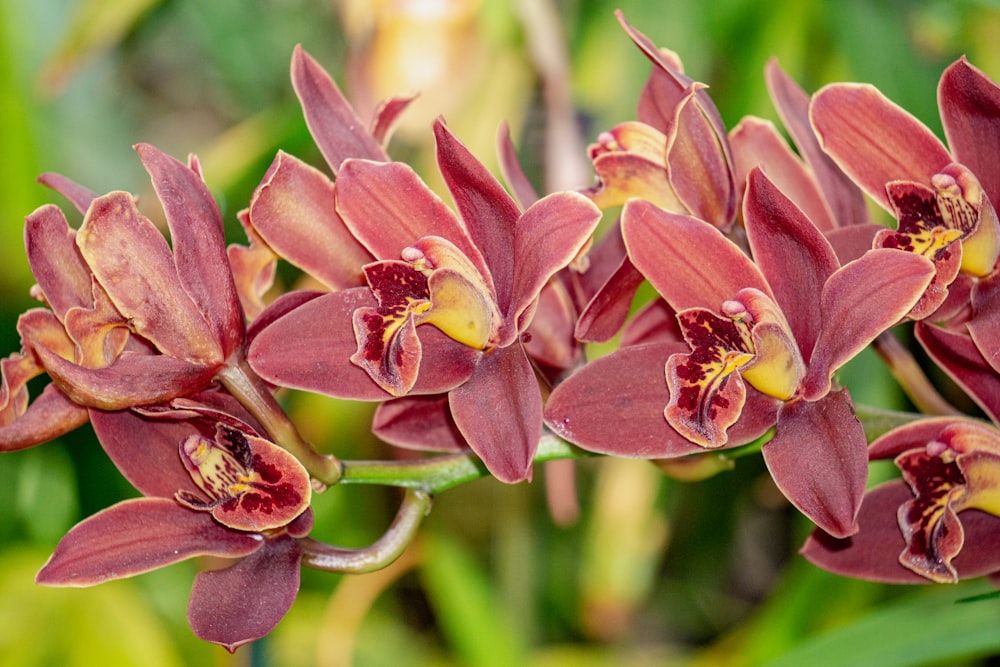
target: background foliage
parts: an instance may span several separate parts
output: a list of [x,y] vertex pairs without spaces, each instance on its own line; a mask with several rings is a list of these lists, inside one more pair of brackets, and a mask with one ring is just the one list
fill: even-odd
[[[306,571],[301,597],[271,638],[233,656],[194,639],[183,618],[195,564],[185,563],[132,580],[81,590],[40,589],[31,580],[60,537],[74,522],[135,493],[106,460],[86,427],[54,444],[0,457],[0,653],[7,664],[111,665],[258,664],[297,665],[641,665],[978,665],[1000,650],[1000,600],[955,603],[990,589],[983,581],[941,588],[894,588],[837,578],[812,567],[794,555],[809,526],[780,499],[757,456],[741,459],[733,471],[694,485],[671,481],[646,462],[598,460],[577,463],[580,515],[554,520],[546,501],[546,482],[566,475],[565,463],[537,470],[534,484],[509,487],[484,479],[440,495],[419,540],[401,561],[381,573],[345,578]],[[991,2],[932,0],[773,0],[663,1],[341,0],[0,0],[0,356],[17,349],[16,314],[32,305],[21,236],[24,215],[57,196],[33,182],[41,171],[59,171],[97,191],[128,190],[155,202],[131,144],[145,140],[178,157],[197,151],[235,240],[242,241],[234,218],[279,147],[321,165],[287,79],[292,46],[300,42],[364,105],[374,96],[421,88],[422,100],[391,148],[433,179],[427,152],[430,120],[440,113],[478,156],[490,162],[497,124],[508,120],[532,173],[540,175],[543,88],[538,63],[558,64],[560,33],[568,54],[570,91],[581,130],[581,147],[603,129],[630,118],[649,65],[613,20],[616,6],[655,42],[679,52],[691,76],[707,83],[729,127],[747,113],[775,119],[763,82],[763,65],[771,55],[809,91],[836,80],[869,81],[937,130],[936,77],[961,53],[996,79],[1000,76],[1000,9]],[[308,438],[349,459],[392,455],[366,432],[372,408],[305,396],[288,396],[290,411]],[[358,547],[378,536],[394,510],[396,493],[372,488],[336,488],[316,500],[319,538]],[[864,356],[847,368],[857,403],[906,408],[874,357]],[[564,156],[569,172],[590,183],[582,152]]]

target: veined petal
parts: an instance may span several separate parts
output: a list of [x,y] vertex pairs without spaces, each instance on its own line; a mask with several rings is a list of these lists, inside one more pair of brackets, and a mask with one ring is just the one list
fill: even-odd
[[265,541],[258,535],[234,531],[219,524],[209,515],[185,509],[169,498],[140,498],[120,502],[79,523],[64,536],[53,554],[36,576],[36,583],[49,586],[83,587],[137,575],[196,556],[244,557],[260,549]]
[[[870,223],[870,216],[861,190],[822,149],[809,118],[810,99],[807,93],[781,69],[776,60],[772,57],[765,67],[765,79],[769,92],[782,123],[792,137],[797,148],[815,176],[816,180],[833,215],[835,225],[839,227]],[[815,223],[811,212],[803,207]]]
[[838,83],[826,86],[814,95],[810,108],[810,117],[822,147],[844,171],[870,196],[888,210],[890,205],[883,186],[890,181],[903,180],[930,183],[932,177],[953,161],[946,148],[923,123],[887,98],[873,86],[865,84]]
[[52,440],[71,431],[87,422],[88,418],[88,410],[72,401],[54,385],[50,384],[21,412],[11,419],[7,409],[0,411],[0,451],[16,451]]
[[841,266],[832,247],[816,227],[791,200],[780,191],[759,166],[750,171],[744,205],[744,222],[750,247],[755,262],[765,276],[803,354],[809,354],[820,333],[820,302],[816,299],[829,277]]
[[534,371],[520,344],[502,348],[497,348],[483,355],[470,379],[449,393],[449,403],[456,426],[470,446],[496,478],[506,483],[515,483],[531,479],[533,458],[542,432],[542,399]]
[[24,234],[26,252],[31,270],[46,302],[60,318],[70,307],[91,305],[91,271],[83,259],[75,242],[76,232],[70,228],[62,211],[56,206],[49,204],[38,208],[26,218]]
[[645,276],[674,309],[679,311],[694,307],[714,309],[741,289],[748,287],[755,288],[773,298],[770,288],[760,270],[737,246],[724,237],[718,229],[694,217],[669,213],[641,200],[630,200],[624,207],[622,215],[622,232],[629,255],[636,268]]
[[291,76],[293,87],[300,101],[308,128],[327,162],[335,174],[339,171],[342,162],[349,158],[361,158],[385,162],[388,158],[375,138],[366,131],[364,124],[344,97],[330,76],[299,44],[293,52],[291,64]]
[[159,151],[149,144],[137,144],[135,148],[150,175],[154,188],[162,205],[170,232],[173,259],[181,285],[214,331],[216,340],[221,344],[223,356],[227,358],[238,348],[242,347],[245,332],[243,316],[227,256],[223,221],[219,208],[198,171]]
[[835,537],[845,537],[858,531],[857,516],[865,489],[868,473],[867,444],[863,427],[855,415],[850,395],[845,389],[828,394],[816,402],[796,401],[784,405],[779,412],[775,436],[762,447],[762,454],[776,484],[789,501],[821,528]]
[[352,235],[337,212],[334,185],[324,174],[291,155],[280,151],[252,196],[249,213],[251,225],[276,253],[318,280],[332,290],[363,285],[362,266],[372,261],[373,257]]
[[259,549],[226,568],[201,572],[195,579],[187,611],[188,622],[196,635],[203,640],[219,644],[232,652],[242,645],[260,638],[270,633],[291,607],[299,591],[302,549],[288,534],[266,539]]
[[868,252],[861,258],[847,264],[831,276],[823,287],[821,298],[822,327],[810,360],[808,372],[802,386],[802,394],[806,400],[815,400],[829,391],[832,373],[853,357],[885,330],[897,323],[914,306],[934,276],[934,267],[929,260],[918,255],[889,249],[876,249]]
[[49,172],[39,175],[37,181],[61,194],[68,199],[81,214],[85,214],[91,203],[96,196],[93,191],[60,174]]
[[179,359],[206,364],[221,363],[224,359],[217,332],[208,322],[183,287],[166,240],[150,221],[139,214],[132,196],[124,192],[115,192],[95,199],[77,236],[77,242],[84,257],[119,311],[132,322],[135,330],[151,341],[163,352]]
[[944,71],[938,86],[938,102],[947,141],[956,161],[968,166],[978,177],[992,202],[1000,202],[1000,117],[1000,87],[983,72],[971,64],[963,56]]
[[520,333],[522,314],[536,300],[545,284],[561,269],[567,266],[590,239],[601,217],[601,211],[581,194],[564,192],[549,195],[532,205],[518,221],[514,236],[514,266],[512,291],[510,305],[504,316],[505,331],[500,336],[500,345],[508,344]]

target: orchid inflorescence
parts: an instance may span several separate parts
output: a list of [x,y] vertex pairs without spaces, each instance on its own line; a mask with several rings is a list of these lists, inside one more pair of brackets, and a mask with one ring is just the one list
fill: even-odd
[[[439,118],[433,125],[438,168],[454,205],[446,204],[408,164],[391,160],[385,146],[409,98],[389,99],[365,124],[321,66],[299,47],[292,56],[292,80],[309,128],[333,176],[280,151],[239,217],[250,244],[225,246],[222,217],[194,157],[183,163],[144,143],[136,146],[169,225],[170,244],[125,191],[98,195],[62,176],[46,173],[39,180],[66,197],[84,218],[76,230],[54,204],[29,214],[24,236],[39,306],[20,315],[21,350],[1,361],[0,448],[9,452],[45,443],[89,421],[109,458],[143,496],[117,503],[71,528],[36,577],[41,585],[84,586],[138,574],[195,556],[226,558],[226,566],[197,574],[187,616],[196,635],[231,649],[268,635],[296,599],[301,566],[349,574],[388,566],[413,539],[435,493],[487,474],[509,484],[530,480],[535,462],[599,455],[653,459],[663,468],[760,452],[776,486],[816,527],[801,551],[810,562],[841,575],[884,582],[948,582],[1000,572],[1000,228],[993,202],[1000,201],[1000,87],[963,58],[943,72],[937,95],[947,144],[872,86],[840,82],[809,96],[772,61],[765,82],[796,151],[772,123],[748,116],[728,132],[705,86],[685,76],[678,56],[657,47],[619,16],[623,29],[653,65],[633,119],[600,133],[589,149],[596,184],[539,196],[520,167],[505,129],[498,140],[505,188]],[[283,388],[378,403],[372,431],[389,444],[430,453],[392,461],[342,461],[306,442],[275,396]],[[376,543],[360,550],[335,547],[311,538],[313,494],[346,483],[386,484],[406,489],[396,520]],[[881,354],[921,414],[896,414],[873,440],[836,371],[870,345]],[[910,324],[923,351],[979,406],[980,417],[961,414],[941,397],[891,331]],[[314,287],[274,294],[273,280],[279,259],[301,269]],[[900,477],[867,489],[869,460],[893,459]],[[865,195],[895,218],[893,228],[873,223]],[[588,344],[617,338],[615,350],[589,361]],[[644,280],[658,296],[636,309],[632,301]],[[52,381],[32,399],[27,382],[43,373]]]

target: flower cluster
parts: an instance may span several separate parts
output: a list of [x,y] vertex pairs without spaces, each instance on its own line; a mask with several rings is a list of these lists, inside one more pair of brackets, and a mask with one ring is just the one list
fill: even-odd
[[[945,581],[1000,572],[1000,304],[1000,226],[993,202],[1000,201],[1000,87],[963,58],[944,71],[937,94],[948,146],[917,120],[867,84],[832,84],[809,96],[772,61],[765,72],[771,96],[795,147],[768,121],[746,117],[728,131],[704,85],[687,77],[678,59],[619,18],[626,33],[652,63],[634,118],[599,134],[589,149],[596,183],[538,197],[502,131],[499,144],[505,187],[440,119],[433,124],[437,165],[452,202],[445,202],[409,165],[390,159],[387,142],[409,99],[389,99],[364,123],[323,68],[299,47],[292,56],[292,83],[329,172],[280,151],[238,218],[251,243],[226,247],[221,216],[194,157],[183,163],[146,144],[136,146],[169,225],[169,243],[124,191],[99,196],[64,177],[47,173],[40,180],[66,197],[84,218],[77,229],[51,204],[28,215],[24,239],[40,305],[20,315],[21,350],[0,362],[0,450],[13,451],[46,442],[89,421],[109,458],[144,497],[119,503],[81,522],[64,537],[36,579],[47,586],[83,586],[140,573],[198,555],[225,559],[225,566],[198,574],[190,597],[189,622],[197,635],[232,650],[271,631],[297,596],[301,566],[354,573],[388,565],[410,542],[434,492],[481,474],[512,484],[530,479],[536,460],[589,454],[654,459],[663,467],[758,447],[776,486],[817,528],[802,550],[810,562],[847,576],[895,582]],[[282,387],[378,404],[372,431],[388,443],[432,454],[397,462],[349,462],[323,454],[303,439],[273,394]],[[341,549],[312,539],[311,495],[339,482],[368,480],[409,487],[395,522],[369,549]],[[870,444],[849,391],[836,372],[870,344],[883,354],[924,416],[912,415]],[[979,405],[985,420],[957,414],[930,388],[891,333],[899,325],[912,326],[925,353]],[[314,288],[270,293],[276,263],[284,260],[311,277]],[[902,477],[867,490],[869,460],[892,458]],[[890,228],[872,222],[865,195],[896,219]],[[617,338],[616,350],[588,361],[587,344]],[[646,280],[657,298],[636,308],[633,297]],[[33,398],[28,381],[45,373],[52,382]]]

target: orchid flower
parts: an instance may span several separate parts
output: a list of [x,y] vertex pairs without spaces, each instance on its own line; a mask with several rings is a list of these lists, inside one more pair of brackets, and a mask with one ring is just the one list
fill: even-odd
[[248,424],[213,409],[189,419],[175,418],[192,410],[160,410],[145,416],[132,411],[94,412],[91,420],[100,442],[117,467],[145,497],[122,501],[79,523],[66,534],[35,579],[42,585],[80,587],[133,576],[196,556],[211,556],[233,561],[220,569],[206,570],[196,576],[188,608],[188,621],[198,637],[224,646],[231,651],[270,632],[287,611],[297,595],[303,550],[295,539],[304,537],[312,527],[310,476],[296,458],[262,436]]
[[802,554],[817,566],[844,576],[895,583],[947,583],[1000,571],[1000,432],[995,427],[969,419],[944,417],[919,420],[891,431],[873,442],[869,452],[872,460],[892,459],[902,473],[902,478],[881,484],[866,493],[859,517],[860,532],[848,539],[839,539],[817,532],[802,547]]
[[[43,206],[26,218],[25,239],[29,261],[38,284],[32,293],[48,307],[24,312],[19,322],[23,351],[3,361],[3,383],[0,389],[0,443],[3,449],[17,449],[48,440],[87,421],[87,407],[112,410],[162,402],[204,389],[226,364],[236,363],[242,352],[244,321],[226,255],[221,216],[194,160],[187,166],[145,144],[135,146],[162,203],[171,232],[173,250],[153,224],[139,212],[132,194],[115,192],[99,197],[62,177],[48,174],[41,179],[67,196],[85,216],[79,231],[70,228],[63,213],[53,205]],[[25,382],[45,371],[53,382],[29,405]]]
[[[622,215],[622,232],[631,260],[677,314],[685,343],[667,341],[622,349],[583,368],[552,392],[545,416],[552,430],[587,450],[625,456],[672,457],[707,448],[733,447],[748,442],[775,425],[775,436],[763,446],[763,455],[774,479],[789,500],[828,533],[843,536],[855,531],[855,518],[867,476],[866,440],[847,391],[833,389],[832,373],[910,310],[930,282],[933,267],[924,257],[882,248],[842,266],[831,246],[811,221],[756,168],[750,174],[743,212],[753,261],[715,228],[693,217],[670,213],[640,199],[627,202]],[[615,405],[634,405],[635,410],[603,410],[599,418],[590,416],[596,402],[608,395],[594,386],[614,376]],[[665,369],[659,378],[648,367]]]

